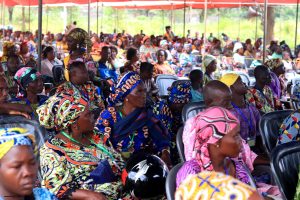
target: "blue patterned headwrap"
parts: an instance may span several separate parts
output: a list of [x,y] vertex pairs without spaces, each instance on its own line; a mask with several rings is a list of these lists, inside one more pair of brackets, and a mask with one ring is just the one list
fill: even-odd
[[127,95],[129,95],[141,82],[140,76],[135,72],[128,72],[121,77],[116,87],[114,92],[110,95],[110,98],[114,105],[118,105],[123,104],[124,101]]
[[185,104],[189,102],[192,97],[191,94],[191,82],[187,80],[185,81],[177,81],[173,83],[170,89],[169,98],[168,97],[169,103],[174,104]]
[[1,128],[0,131],[0,159],[4,156],[5,156],[8,151],[15,146],[22,146],[22,145],[35,147],[35,138],[33,134],[33,132],[29,132],[27,129],[16,127],[12,128]]

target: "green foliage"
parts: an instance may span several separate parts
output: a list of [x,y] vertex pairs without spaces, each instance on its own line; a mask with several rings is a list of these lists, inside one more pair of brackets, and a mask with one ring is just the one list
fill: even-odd
[[[153,34],[158,35],[163,34],[165,25],[172,25],[175,35],[183,36],[183,10],[166,11],[156,10],[118,10],[108,7],[102,8],[99,2],[98,25],[98,32],[112,33],[115,28],[119,32],[125,30],[129,33],[134,34],[138,33],[142,30],[149,35]],[[207,11],[207,25],[206,30],[207,34],[212,32],[216,36],[224,32],[234,39],[238,37],[243,41],[249,38],[255,39],[256,33],[256,18],[247,19],[248,8],[233,8],[231,9],[212,9]],[[67,17],[63,16],[64,7],[43,7],[43,32],[50,31],[56,33],[65,31],[64,25],[76,21],[79,27],[87,30],[88,26],[87,22],[88,18],[87,6],[79,6],[67,7]],[[281,6],[276,8],[275,38],[286,41],[290,46],[294,47],[296,6]],[[191,10],[187,7],[186,12],[186,32],[189,28],[193,35],[196,31],[200,33],[204,32],[204,14],[203,10]],[[14,7],[13,18],[12,24],[16,30],[21,30],[23,21],[21,7]],[[30,27],[31,31],[36,31],[38,24],[38,11],[37,7],[30,7]],[[97,33],[97,10],[96,6],[91,6],[91,30]],[[263,35],[261,18],[257,19],[257,37],[262,37]],[[25,30],[29,29],[29,10],[27,6],[25,9]],[[5,24],[9,24],[8,19],[8,9],[5,9]],[[173,14],[173,24],[171,20]],[[300,43],[300,38],[298,38],[298,43]],[[300,28],[297,32],[300,33]]]

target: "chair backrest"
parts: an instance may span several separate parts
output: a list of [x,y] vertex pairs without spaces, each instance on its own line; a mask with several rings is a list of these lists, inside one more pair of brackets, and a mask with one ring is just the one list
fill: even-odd
[[250,181],[249,184],[251,187],[256,188],[255,180],[254,179],[249,169],[244,165],[241,166],[244,168],[244,169]]
[[159,90],[159,96],[167,96],[169,91],[168,90],[169,87],[171,87],[172,83],[177,80],[178,80],[178,77],[173,75],[158,75],[156,79],[156,84]]
[[180,127],[178,130],[176,137],[176,144],[179,155],[182,162],[185,162],[184,147],[183,140],[182,135],[183,137],[183,129],[184,131],[183,127]]
[[272,150],[276,145],[279,133],[279,130],[281,125],[285,118],[289,116],[293,111],[294,110],[285,110],[281,111],[277,111],[268,113],[263,115],[259,123],[260,134],[261,134],[265,148],[266,148],[266,152],[270,155]]
[[176,185],[176,179],[177,173],[181,167],[182,167],[183,163],[180,163],[178,164],[172,168],[167,177],[165,186],[166,190],[167,199],[169,200],[173,200],[175,199]]
[[62,65],[54,65],[52,69],[53,78],[54,84],[57,84],[55,85],[62,83],[64,80],[64,69]]
[[35,136],[36,144],[39,149],[45,142],[47,140],[46,131],[43,127],[41,127],[37,121],[33,120],[29,120],[23,117],[19,116],[14,116],[2,115],[0,119],[0,128],[1,128],[20,127],[28,130],[32,130]]
[[197,114],[205,109],[205,106],[204,102],[191,102],[193,103],[186,104],[183,108],[182,114],[182,118],[183,122],[185,122],[190,118],[196,116]]
[[294,141],[292,142],[291,142],[279,145],[272,151],[271,162],[271,167],[274,178],[282,194],[283,198],[287,199],[288,200],[293,199],[293,197],[295,193],[298,180],[298,176],[300,161],[300,142]]

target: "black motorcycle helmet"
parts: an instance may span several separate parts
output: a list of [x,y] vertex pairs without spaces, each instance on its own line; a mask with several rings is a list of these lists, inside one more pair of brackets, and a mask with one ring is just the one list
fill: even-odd
[[167,166],[158,156],[143,153],[139,153],[132,156],[128,161],[126,167],[123,171],[122,176],[122,181],[124,185],[124,192],[129,192],[133,196],[139,199],[148,199],[157,198],[165,194],[165,182],[169,171]]

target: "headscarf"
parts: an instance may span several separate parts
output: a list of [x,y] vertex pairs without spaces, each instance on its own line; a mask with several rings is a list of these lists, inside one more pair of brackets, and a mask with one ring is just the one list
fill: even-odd
[[190,138],[192,142],[191,145],[193,149],[193,158],[197,159],[202,170],[212,171],[213,169],[208,149],[208,144],[215,144],[233,129],[239,125],[238,119],[229,111],[223,108],[219,107],[212,107],[198,114],[193,120],[194,128],[193,130],[195,138]]
[[237,80],[239,77],[239,75],[235,73],[228,73],[224,75],[220,78],[220,81],[227,85],[229,87],[233,85]]
[[73,46],[69,47],[69,49],[74,51],[75,50],[83,48],[86,48],[87,51],[90,52],[92,47],[92,43],[90,38],[87,32],[84,30],[80,28],[75,28],[70,31],[67,36],[67,40],[73,41]]
[[21,92],[21,93],[25,94],[26,89],[30,83],[36,80],[37,80],[40,75],[40,74],[37,70],[30,67],[24,67],[20,69],[15,73],[14,79],[18,84],[20,88]]
[[222,173],[211,171],[212,172],[205,171],[195,175],[190,175],[180,186],[176,191],[175,196],[175,200],[206,200],[215,199],[230,200],[234,199],[243,200],[248,200],[251,195],[255,192],[255,189],[248,185],[230,176],[226,175]]
[[55,128],[57,131],[67,129],[70,125],[75,123],[79,116],[86,108],[88,104],[88,100],[81,95],[74,95],[62,92],[51,97],[41,106],[37,109],[37,113],[39,117],[40,126],[41,125],[48,129],[52,129]]
[[214,56],[210,55],[205,55],[203,59],[203,67],[205,68],[212,62],[216,60],[216,58]]
[[3,45],[3,56],[6,57],[4,56],[9,56],[9,54],[14,53],[11,51],[14,51],[15,47],[14,43],[9,41],[5,41]]
[[174,104],[185,104],[189,102],[192,97],[191,94],[191,82],[189,81],[177,81],[179,82],[174,82],[174,83],[169,90],[170,90],[169,94],[169,98],[168,99],[169,103]]
[[192,46],[193,45],[189,43],[185,43],[184,45],[184,49],[188,48],[189,46],[191,49]]
[[160,47],[162,47],[166,45],[168,45],[168,41],[166,40],[161,40],[160,43]]
[[142,39],[142,44],[146,44],[144,43],[149,39],[151,38],[148,36],[144,36],[143,41]]
[[243,48],[243,46],[240,42],[236,42],[234,45],[233,53],[237,53],[238,50],[242,48]]
[[110,95],[110,98],[113,104],[118,105],[123,104],[124,101],[128,94],[129,95],[141,82],[140,76],[135,72],[128,72],[121,77],[116,87],[114,92]]
[[26,146],[30,146],[35,147],[35,138],[33,132],[29,132],[27,129],[18,127],[14,127],[12,128],[0,128],[0,159],[2,159],[9,151],[11,149],[16,146],[21,146],[25,145]]
[[272,59],[268,60],[263,64],[271,70],[273,70],[279,67],[284,65],[281,59],[277,58],[276,59]]

